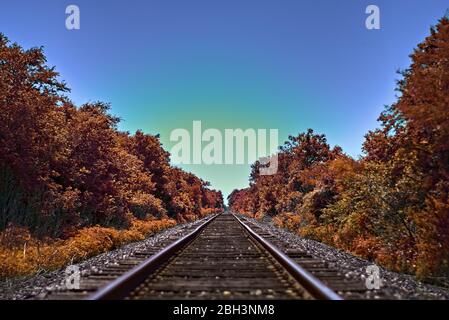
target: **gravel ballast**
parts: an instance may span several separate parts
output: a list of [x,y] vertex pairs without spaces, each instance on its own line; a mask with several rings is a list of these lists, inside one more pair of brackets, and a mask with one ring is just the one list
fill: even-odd
[[[64,286],[67,275],[64,267],[63,269],[52,271],[43,270],[32,276],[21,277],[3,280],[0,281],[0,300],[44,299],[47,292],[55,291],[59,288]],[[181,237],[187,234],[197,225],[203,222],[205,218],[190,223],[180,224],[157,233],[144,240],[128,244],[114,250],[100,254],[74,265],[78,267],[82,276],[84,276],[101,269],[106,265],[119,261],[128,257],[134,252],[150,247],[154,246],[168,238],[175,237]]]
[[[348,253],[330,246],[323,244],[313,240],[303,238],[284,229],[279,228],[273,225],[268,221],[263,222],[246,216],[238,215],[241,217],[253,223],[264,230],[270,233],[280,240],[286,242],[290,246],[306,252],[316,258],[327,262],[329,266],[335,267],[339,270],[348,278],[366,279],[368,266],[376,265],[371,261],[363,260]],[[449,289],[435,286],[418,281],[412,276],[387,270],[377,265],[380,271],[381,286],[381,290],[369,290],[363,295],[367,299],[423,299],[442,300],[449,299]]]

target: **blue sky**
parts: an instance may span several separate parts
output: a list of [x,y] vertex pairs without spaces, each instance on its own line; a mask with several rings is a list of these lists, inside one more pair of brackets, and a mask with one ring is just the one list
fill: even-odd
[[[52,0],[24,1],[3,2],[0,14],[0,31],[24,48],[43,45],[50,65],[54,65],[72,89],[70,96],[76,103],[99,100],[112,103],[112,112],[123,119],[119,129],[134,132],[137,128],[149,133],[160,133],[164,145],[170,150],[169,132],[176,128],[191,128],[193,120],[201,120],[204,127],[225,128],[278,128],[282,143],[289,134],[296,134],[310,127],[326,135],[332,145],[338,144],[349,154],[356,157],[360,154],[364,134],[377,126],[376,120],[384,105],[394,102],[396,70],[407,67],[412,49],[427,36],[430,28],[447,10],[449,3],[440,0],[340,1],[233,0],[221,1],[128,0],[106,1],[56,1]],[[247,185],[249,166],[185,165],[185,169],[194,172],[227,195],[235,187],[241,188]],[[70,4],[79,5],[81,12],[81,30],[70,31],[65,28],[65,7]],[[381,11],[381,30],[365,29],[365,8],[370,4],[378,5]]]

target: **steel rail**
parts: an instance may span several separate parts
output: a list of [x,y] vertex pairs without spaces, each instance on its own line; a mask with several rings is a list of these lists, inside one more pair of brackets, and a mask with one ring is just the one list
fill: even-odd
[[232,214],[234,217],[248,233],[248,234],[274,257],[290,274],[294,278],[316,299],[325,300],[344,300],[340,296],[328,287],[309,272],[303,268],[268,241],[260,236],[255,232],[233,213]]
[[124,298],[128,295],[153,272],[172,257],[175,253],[184,248],[197,237],[206,226],[216,218],[220,214],[216,214],[187,235],[176,241],[150,257],[145,261],[130,270],[113,281],[109,284],[101,288],[90,296],[88,296],[86,300],[119,300]]

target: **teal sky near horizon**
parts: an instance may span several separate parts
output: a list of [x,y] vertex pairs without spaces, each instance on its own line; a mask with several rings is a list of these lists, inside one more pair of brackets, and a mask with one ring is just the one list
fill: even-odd
[[[72,90],[70,97],[77,104],[99,100],[112,103],[112,113],[123,119],[119,126],[121,130],[133,132],[139,129],[152,134],[160,133],[163,144],[169,151],[173,145],[169,140],[170,132],[177,128],[191,129],[193,120],[201,120],[204,128],[279,129],[280,144],[291,134],[297,134],[309,128],[326,135],[331,145],[339,145],[354,158],[360,155],[364,134],[378,126],[376,120],[384,105],[395,101],[396,70],[409,66],[409,55],[415,46],[427,36],[431,25],[435,25],[449,7],[449,3],[440,0],[350,1],[317,0],[312,2],[286,0],[208,1],[204,0],[178,1],[173,0],[63,1],[43,0],[4,2],[0,14],[0,32],[24,47],[43,46],[50,65],[54,65]],[[184,169],[193,172],[227,195],[235,188],[247,187],[250,165],[182,165]],[[70,31],[65,28],[65,7],[70,4],[79,5],[81,12],[81,30]],[[381,30],[365,29],[365,8],[370,4],[379,5],[381,12]]]

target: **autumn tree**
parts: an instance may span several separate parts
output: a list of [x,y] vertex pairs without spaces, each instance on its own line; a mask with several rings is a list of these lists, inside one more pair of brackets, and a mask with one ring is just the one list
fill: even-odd
[[58,142],[65,139],[65,118],[59,107],[64,101],[63,93],[69,91],[64,83],[57,80],[58,74],[53,68],[45,66],[46,60],[41,48],[35,48],[25,51],[16,44],[10,44],[8,40],[4,35],[0,34],[0,209],[0,228],[4,229],[11,223],[25,224],[37,229],[42,212],[47,209],[51,210],[54,208],[45,208],[44,202],[58,202],[57,186],[52,184],[52,178],[54,174],[51,169],[51,163],[58,162],[60,158],[66,157],[65,145]]
[[412,221],[417,234],[415,247],[417,272],[422,274],[439,273],[443,270],[449,270],[449,201],[449,112],[447,107],[449,99],[449,19],[443,18],[436,27],[432,27],[430,36],[416,48],[411,56],[412,62],[411,67],[402,72],[403,78],[398,82],[399,100],[383,114],[382,128],[368,135],[365,147],[368,158],[379,158],[375,155],[378,150],[386,149],[391,150],[388,158],[380,158],[379,160],[391,166],[394,181],[409,179],[420,188],[417,204],[411,196],[407,201],[410,211],[408,219]]
[[170,154],[163,149],[158,136],[149,135],[139,131],[132,135],[117,130],[119,119],[111,114],[109,105],[101,102],[87,103],[77,108],[64,94],[69,90],[64,83],[58,80],[58,75],[53,68],[48,67],[41,47],[25,50],[16,44],[10,44],[4,35],[0,36],[0,231],[12,226],[23,226],[38,236],[70,237],[83,227],[97,225],[119,228],[128,228],[137,219],[175,217],[180,221],[192,220],[223,207],[222,193],[209,189],[209,184],[192,174],[171,166],[169,160]]
[[343,154],[340,148],[329,149],[324,136],[316,135],[311,131],[289,139],[280,149],[278,173],[272,176],[259,176],[260,163],[253,165],[250,180],[250,186],[246,189],[234,191],[230,196],[229,203],[232,209],[255,216],[274,215],[274,221],[277,225],[288,228],[304,236],[328,243],[397,270],[413,273],[423,277],[445,274],[449,271],[449,108],[449,19],[443,18],[411,55],[412,65],[402,73],[397,88],[400,94],[396,103],[386,107],[379,119],[381,127],[368,133],[363,146],[365,154],[361,159],[355,160]]

